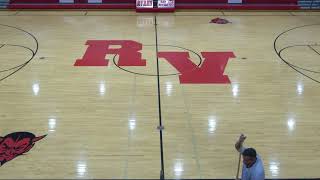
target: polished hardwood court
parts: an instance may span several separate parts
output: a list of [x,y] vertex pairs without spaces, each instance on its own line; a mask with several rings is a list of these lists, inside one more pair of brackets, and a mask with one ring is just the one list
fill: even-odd
[[[292,11],[180,11],[173,13],[138,13],[131,11],[0,11],[0,138],[0,163],[0,179],[142,179],[159,178],[162,167],[166,179],[231,179],[236,177],[238,155],[233,145],[241,133],[248,135],[245,146],[254,147],[263,159],[266,177],[275,179],[290,178],[319,178],[320,156],[320,110],[320,12]],[[214,24],[209,21],[218,17],[227,20],[228,24]],[[20,146],[24,146],[23,155],[18,153]],[[30,132],[26,133],[10,134],[15,132]],[[161,143],[163,155],[161,160]],[[158,125],[161,119],[162,127]]]

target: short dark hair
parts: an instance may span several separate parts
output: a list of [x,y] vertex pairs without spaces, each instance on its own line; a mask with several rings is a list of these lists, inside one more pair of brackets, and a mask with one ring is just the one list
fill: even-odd
[[256,158],[257,154],[255,149],[253,148],[248,148],[244,150],[242,154],[244,156],[246,156]]

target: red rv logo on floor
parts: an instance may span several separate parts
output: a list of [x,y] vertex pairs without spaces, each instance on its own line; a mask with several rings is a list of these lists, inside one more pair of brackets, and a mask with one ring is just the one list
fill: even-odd
[[[235,58],[234,52],[201,52],[203,59],[202,65],[198,66],[191,61],[189,54],[189,52],[183,52],[179,51],[175,52],[170,51],[166,52],[158,52],[158,58],[163,58],[175,68],[179,73],[180,84],[229,84],[230,81],[227,75],[224,75],[224,71],[227,64],[230,58]],[[135,41],[127,40],[89,40],[85,43],[88,47],[82,59],[76,60],[74,66],[108,66],[110,60],[105,58],[106,56],[111,54],[118,55],[119,59],[117,65],[120,66],[146,66],[146,60],[142,59],[142,55],[140,52],[144,46],[140,43]],[[110,48],[115,45],[120,48]]]

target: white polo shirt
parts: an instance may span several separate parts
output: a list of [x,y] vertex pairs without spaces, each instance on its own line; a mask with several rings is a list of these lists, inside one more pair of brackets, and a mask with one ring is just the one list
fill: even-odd
[[[265,178],[265,176],[263,164],[261,157],[258,155],[257,154],[257,159],[255,163],[249,168],[247,168],[245,164],[243,164],[242,171],[242,176],[241,180],[264,180]],[[243,151],[247,148],[242,147],[240,150],[240,151],[242,155]]]

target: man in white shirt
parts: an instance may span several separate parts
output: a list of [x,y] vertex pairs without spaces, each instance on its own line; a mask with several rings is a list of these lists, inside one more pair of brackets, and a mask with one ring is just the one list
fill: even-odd
[[241,180],[263,180],[265,179],[265,175],[264,170],[262,159],[260,157],[253,148],[247,148],[243,147],[244,140],[246,139],[246,135],[245,137],[242,133],[238,141],[236,142],[235,147],[237,150],[237,151],[241,153],[243,157],[243,161],[242,176]]

